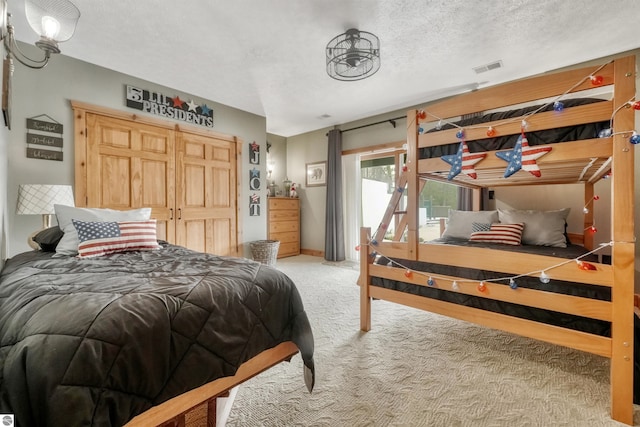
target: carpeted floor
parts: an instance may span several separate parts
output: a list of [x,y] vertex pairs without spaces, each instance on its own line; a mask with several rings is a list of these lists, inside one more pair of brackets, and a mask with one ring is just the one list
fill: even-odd
[[[240,386],[227,426],[448,426],[623,426],[609,418],[609,359],[496,331],[426,312],[381,301],[373,301],[372,330],[366,334],[359,331],[358,269],[353,263],[325,263],[323,259],[303,255],[279,260],[276,265],[297,283],[314,330],[317,374],[315,391],[309,395],[302,380],[302,363],[298,356],[265,372]],[[200,424],[196,411],[186,425],[195,427]],[[636,407],[635,425],[640,425],[640,407]]]

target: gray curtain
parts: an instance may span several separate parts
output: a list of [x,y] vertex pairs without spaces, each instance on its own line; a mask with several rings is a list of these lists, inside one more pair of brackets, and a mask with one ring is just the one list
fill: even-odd
[[[458,187],[458,199],[457,210],[463,210],[468,211],[473,210],[473,192],[470,188],[462,187]],[[484,188],[480,191],[482,192],[480,203],[480,209],[483,210],[487,204],[488,194],[488,189]]]
[[473,194],[471,189],[464,187],[458,187],[457,191],[458,193],[458,202],[457,209],[460,210],[469,211],[473,209],[473,197],[472,199]]
[[326,203],[325,247],[325,259],[329,261],[340,261],[345,260],[345,252],[342,195],[342,172],[341,163],[342,141],[342,135],[340,130],[334,129],[328,132],[328,147]]

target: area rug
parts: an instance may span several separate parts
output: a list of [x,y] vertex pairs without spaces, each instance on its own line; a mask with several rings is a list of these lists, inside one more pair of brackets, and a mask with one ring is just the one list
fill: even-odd
[[[317,373],[315,390],[310,395],[303,384],[301,357],[295,356],[290,363],[282,363],[241,385],[227,423],[228,427],[265,426],[507,426],[623,426],[610,418],[609,359],[497,331],[438,315],[382,301],[373,301],[372,330],[366,334],[359,331],[359,288],[355,283],[358,276],[357,270],[327,264],[320,258],[302,255],[278,260],[276,267],[291,277],[297,284],[314,330]],[[193,414],[186,424],[192,427],[204,425],[201,417]],[[635,423],[639,424],[640,407],[635,407]]]

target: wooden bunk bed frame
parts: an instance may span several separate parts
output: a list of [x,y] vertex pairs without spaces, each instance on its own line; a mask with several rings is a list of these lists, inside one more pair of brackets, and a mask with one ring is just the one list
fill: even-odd
[[[381,299],[433,312],[516,334],[592,353],[610,358],[611,415],[614,420],[631,425],[633,421],[634,325],[634,149],[629,140],[635,123],[631,102],[635,96],[636,61],[634,55],[612,60],[600,68],[595,66],[542,75],[468,93],[430,105],[423,110],[410,110],[407,115],[407,158],[405,167],[397,182],[398,188],[376,233],[372,237],[370,228],[360,229],[360,293],[361,331],[371,330],[371,300]],[[387,257],[495,271],[507,276],[542,270],[563,260],[553,257],[516,253],[472,247],[452,247],[419,242],[418,202],[424,179],[445,180],[451,166],[439,158],[419,159],[419,148],[458,142],[455,128],[419,134],[419,122],[453,121],[465,115],[562,96],[568,93],[593,89],[594,72],[603,79],[602,86],[612,86],[612,100],[565,109],[562,115],[552,111],[527,117],[527,132],[573,125],[613,120],[613,135],[609,137],[553,144],[552,151],[537,160],[542,174],[538,179],[523,170],[503,179],[506,163],[490,151],[475,167],[478,176],[475,180],[461,173],[451,182],[474,189],[474,210],[479,210],[480,188],[510,185],[584,183],[585,203],[593,200],[593,184],[611,171],[611,199],[612,265],[595,263],[597,270],[586,272],[569,263],[553,269],[553,277],[559,280],[611,287],[611,302],[570,296],[551,298],[542,291],[518,288],[515,292],[507,286],[488,282],[483,292],[464,278],[454,277],[438,281],[438,288],[451,291],[612,322],[610,338],[450,303],[371,285],[371,277],[377,277],[428,286],[423,277],[405,275],[406,269],[374,264],[375,254]],[[500,135],[520,134],[521,121],[506,124],[496,123]],[[394,241],[383,241],[391,217],[401,215]],[[486,128],[465,129],[465,139],[469,141],[486,138]],[[407,196],[406,213],[395,210],[402,192]],[[584,247],[590,249],[594,246],[592,233],[584,232]],[[588,230],[593,220],[592,214],[586,214],[584,228]],[[399,241],[407,227],[405,241]]]

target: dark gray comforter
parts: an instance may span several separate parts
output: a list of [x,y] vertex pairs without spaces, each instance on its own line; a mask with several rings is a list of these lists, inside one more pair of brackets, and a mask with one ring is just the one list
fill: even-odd
[[121,425],[152,406],[220,377],[234,374],[241,364],[255,355],[284,341],[294,341],[301,350],[310,390],[313,386],[313,336],[300,296],[293,282],[283,273],[250,260],[204,254],[165,244],[159,251],[122,253],[94,259],[54,258],[51,253],[33,252],[21,254],[7,261],[0,277],[0,413],[14,413],[19,426],[77,426],[81,425],[112,426]]

